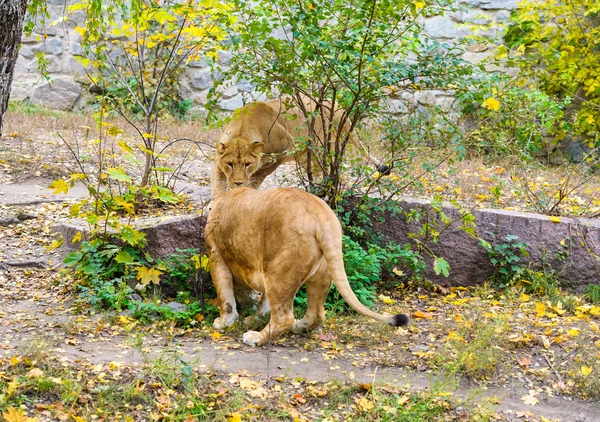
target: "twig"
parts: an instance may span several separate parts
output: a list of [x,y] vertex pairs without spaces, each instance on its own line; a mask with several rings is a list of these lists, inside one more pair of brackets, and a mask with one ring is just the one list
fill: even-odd
[[548,365],[553,371],[557,378],[559,382],[559,383],[563,383],[562,379],[560,375],[548,358],[545,354],[542,354],[544,357]]

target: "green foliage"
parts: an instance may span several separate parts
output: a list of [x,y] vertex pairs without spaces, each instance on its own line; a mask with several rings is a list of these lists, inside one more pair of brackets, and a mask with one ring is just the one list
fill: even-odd
[[[397,96],[398,92],[445,88],[472,89],[473,65],[458,58],[459,44],[450,48],[429,37],[421,27],[422,17],[453,10],[452,1],[414,2],[408,0],[379,2],[346,0],[298,2],[288,0],[248,2],[244,0],[234,0],[233,4],[240,17],[239,23],[231,32],[233,58],[228,62],[223,85],[229,78],[251,82],[257,92],[289,95],[290,104],[302,109],[309,136],[296,141],[299,149],[308,148],[311,165],[305,180],[307,188],[325,198],[334,209],[341,198],[344,164],[351,135],[366,118],[376,118],[385,107],[386,100]],[[387,139],[390,144],[385,146],[393,161],[405,158],[393,152],[402,150],[405,137]],[[370,171],[363,170],[359,159],[350,165],[357,170],[357,178],[362,186],[371,184],[371,178],[365,177]],[[319,114],[324,114],[329,121],[323,131],[317,130],[322,123]],[[316,110],[306,109],[306,98],[317,104]],[[386,162],[389,166],[401,168],[400,163]],[[331,119],[336,109],[346,110]],[[317,173],[322,173],[324,178],[316,178]]]
[[479,152],[483,152],[491,155],[529,161],[538,156],[547,155],[554,149],[557,141],[564,137],[566,127],[560,124],[564,116],[564,108],[569,105],[570,99],[559,101],[532,86],[521,87],[513,86],[511,80],[502,75],[492,75],[487,78],[488,84],[479,90],[459,92],[458,97],[463,108],[469,119],[475,119],[479,124],[477,128],[466,141],[466,147]]
[[[401,273],[405,272],[417,277],[424,268],[424,264],[420,256],[410,249],[410,245],[403,246],[390,244],[385,247],[374,244],[368,244],[365,248],[348,236],[343,236],[343,242],[344,264],[348,280],[352,289],[361,303],[370,307],[376,297],[376,289],[382,286],[381,280],[387,274],[394,272]],[[334,286],[333,286],[326,300],[326,309],[332,312],[339,313],[345,312],[351,309]],[[296,295],[295,304],[306,308],[306,294],[304,288]]]
[[531,295],[535,295],[541,297],[545,296],[553,299],[557,299],[559,295],[558,288],[558,279],[556,275],[553,271],[536,271],[529,268],[525,268],[516,274],[509,283],[511,286],[515,286],[519,288],[524,292]]
[[552,0],[543,0],[532,2],[522,2],[513,14],[505,39],[509,52],[505,47],[499,50],[501,59],[510,54],[508,65],[518,64],[521,69],[520,78],[525,81],[535,78],[546,93],[561,98],[573,98],[573,106],[567,118],[567,128],[576,135],[582,135],[592,147],[600,140],[600,68],[597,64],[600,60],[600,6],[596,0],[575,0],[564,2]]
[[[494,272],[492,281],[495,286],[501,288],[507,287],[512,280],[523,273],[524,269],[519,263],[521,258],[529,255],[526,244],[518,241],[518,237],[514,235],[506,235],[504,243],[498,243],[492,246],[490,243],[480,238],[480,242],[486,251],[490,260],[494,267]],[[490,232],[489,235],[495,240],[495,235]]]
[[[145,244],[145,240],[142,236],[130,244],[120,237],[120,245],[96,238],[88,242],[82,242],[80,250],[67,255],[63,263],[71,270],[79,292],[79,303],[84,307],[92,306],[96,308],[120,311],[125,310],[131,311],[134,316],[144,322],[157,318],[174,321],[182,325],[195,324],[197,315],[202,314],[201,318],[216,316],[217,310],[214,306],[196,301],[193,295],[191,281],[201,269],[201,260],[194,250],[180,250],[176,253],[155,261],[148,254],[144,254],[141,250]],[[175,301],[187,305],[182,311],[175,311],[161,301],[161,288],[174,288],[176,293]]]
[[589,284],[587,288],[586,296],[589,301],[595,305],[596,305],[600,304],[600,285],[596,284]]

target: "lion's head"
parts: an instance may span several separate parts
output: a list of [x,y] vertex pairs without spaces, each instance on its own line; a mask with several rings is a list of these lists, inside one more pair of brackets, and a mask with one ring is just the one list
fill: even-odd
[[223,142],[219,142],[216,147],[216,152],[215,161],[223,173],[226,177],[229,188],[247,187],[253,174],[261,168],[261,154],[265,145],[261,142],[251,142],[244,139],[238,138]]

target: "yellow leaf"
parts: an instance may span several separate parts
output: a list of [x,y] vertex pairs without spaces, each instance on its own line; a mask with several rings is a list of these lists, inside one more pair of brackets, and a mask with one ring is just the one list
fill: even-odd
[[530,392],[530,394],[522,397],[521,399],[523,400],[524,404],[528,405],[533,406],[537,405],[539,401],[538,400],[533,393]]
[[367,412],[371,411],[374,407],[374,403],[363,396],[358,400],[356,400],[357,403],[359,407],[363,412]]
[[529,295],[528,295],[524,293],[520,296],[519,300],[522,302],[528,302],[530,299]]
[[226,420],[228,420],[228,422],[240,422],[242,421],[242,417],[241,414],[236,412],[237,413],[232,413],[230,417]]
[[52,182],[48,187],[53,190],[53,194],[58,194],[62,193],[67,194],[69,189],[69,186],[64,179],[61,178]]
[[543,317],[544,316],[546,312],[546,308],[544,304],[540,302],[536,302],[535,305],[536,317],[539,318]]
[[576,337],[579,333],[580,331],[577,329],[573,329],[575,328],[566,331],[568,335],[572,337]]
[[396,301],[388,296],[382,294],[377,297],[385,304],[386,304],[390,305],[395,303]]
[[421,318],[426,319],[433,318],[433,314],[428,312],[425,312],[417,311],[411,314],[417,318]]
[[589,311],[590,315],[597,317],[600,317],[600,307],[594,306]]
[[222,336],[222,334],[216,331],[211,334],[211,338],[214,342],[215,341],[221,338]]
[[15,409],[14,407],[10,406],[5,413],[2,414],[5,422],[37,422],[39,418],[30,418],[25,415],[21,409]]
[[71,414],[71,418],[76,422],[86,422],[86,420],[78,416],[72,415]]
[[402,271],[396,268],[393,268],[392,272],[396,275],[401,277],[406,275],[405,274],[403,271]]
[[492,97],[488,97],[481,105],[489,110],[495,111],[498,111],[500,107],[500,102]]
[[557,216],[549,216],[549,220],[554,223],[560,223],[561,221],[561,217]]
[[422,9],[425,5],[425,3],[420,1],[418,1],[414,3],[416,9]]
[[581,367],[581,371],[582,375],[586,376],[590,375],[593,371],[593,367],[589,367],[584,365],[584,366]]
[[21,362],[21,359],[17,356],[15,356],[11,358],[11,365],[14,366]]
[[82,234],[79,230],[75,235],[72,240],[72,243],[80,242],[82,239]]
[[160,284],[160,276],[163,272],[155,268],[151,268],[149,269],[143,266],[137,267],[137,272],[136,279],[140,281],[140,283],[144,286],[148,285],[151,282],[155,284]]
[[18,385],[18,381],[15,377],[11,382],[8,383],[8,387],[6,390],[6,394],[10,397],[16,390],[19,384]]

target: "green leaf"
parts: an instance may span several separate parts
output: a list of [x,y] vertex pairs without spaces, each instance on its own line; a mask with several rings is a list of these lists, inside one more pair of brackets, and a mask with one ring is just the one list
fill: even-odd
[[131,183],[132,181],[131,177],[127,175],[121,167],[117,168],[108,168],[105,172],[108,177],[119,181],[124,182]]
[[440,257],[436,257],[434,261],[434,269],[436,274],[438,275],[442,273],[446,277],[450,276],[449,275],[449,271],[450,267],[448,262],[444,259]]
[[63,262],[66,266],[72,266],[79,262],[83,256],[84,255],[80,252],[73,252],[68,254],[65,258]]
[[134,257],[127,252],[122,250],[120,251],[119,251],[115,257],[115,261],[119,263],[121,263],[130,264],[134,262]]

